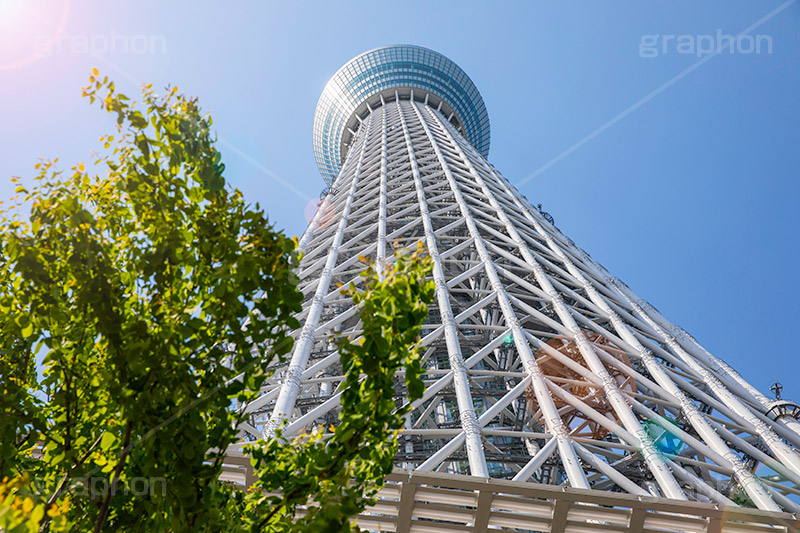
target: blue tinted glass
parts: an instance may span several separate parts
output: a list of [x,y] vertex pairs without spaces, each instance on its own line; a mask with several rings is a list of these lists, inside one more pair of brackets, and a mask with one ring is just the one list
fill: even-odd
[[381,48],[367,52],[350,61],[332,77],[320,98],[315,116],[313,145],[317,161],[324,179],[329,183],[335,178],[341,167],[340,146],[344,127],[354,111],[364,100],[384,90],[396,87],[414,87],[442,98],[452,107],[463,128],[463,132],[468,141],[484,156],[488,154],[490,135],[488,116],[484,103],[476,87],[465,73],[454,63],[437,52],[416,46],[402,45]]

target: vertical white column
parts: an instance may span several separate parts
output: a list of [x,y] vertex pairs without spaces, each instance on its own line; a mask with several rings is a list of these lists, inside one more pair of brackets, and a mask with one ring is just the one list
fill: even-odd
[[488,477],[488,470],[482,444],[480,427],[478,423],[470,390],[467,373],[458,339],[457,330],[449,300],[449,294],[429,213],[424,189],[415,155],[413,143],[397,92],[395,92],[396,102],[412,169],[428,251],[433,263],[433,277],[436,288],[436,295],[451,368],[453,372],[453,381],[461,423],[466,437],[465,441],[471,476]]
[[[780,511],[780,507],[776,505],[766,490],[736,454],[727,445],[691,400],[670,378],[649,350],[642,345],[621,318],[576,267],[569,258],[553,241],[552,237],[546,232],[539,222],[524,209],[523,213],[539,234],[543,236],[551,249],[563,262],[568,271],[584,288],[591,301],[605,313],[622,339],[636,349],[647,369],[658,384],[678,400],[685,415],[694,428],[711,448],[728,462],[739,482],[760,509],[776,511]],[[502,207],[496,201],[492,203],[499,212],[503,213]],[[492,195],[491,191],[485,188],[485,194]],[[504,214],[500,216],[507,219]]]
[[[687,353],[710,368],[711,374],[727,391],[730,396],[733,390],[747,401],[761,407],[761,412],[766,413],[774,403],[749,383],[734,369],[724,361],[716,357],[705,349],[689,334],[663,317],[657,309],[637,296],[627,285],[613,276],[603,267],[556,229],[554,233],[575,254],[582,259],[583,263],[595,275],[604,281],[609,289],[613,290],[631,305],[635,304],[640,310],[636,314],[650,325],[656,323],[663,328],[664,338],[679,345]],[[790,441],[796,446],[800,446],[800,421],[778,421],[772,425],[771,431]],[[492,169],[493,174],[497,175],[498,179],[516,202],[527,205],[518,192],[507,184],[505,179]],[[706,382],[711,387],[713,383]],[[744,405],[738,398],[740,405]],[[765,424],[762,419],[760,424]]]
[[378,225],[376,269],[382,281],[384,279],[383,272],[385,268],[386,254],[386,227],[387,205],[387,156],[387,106],[381,94],[382,110],[381,153],[380,176],[380,181]]
[[640,442],[642,454],[650,469],[667,497],[682,499],[686,498],[681,489],[652,440],[630,408],[618,385],[594,351],[592,344],[586,339],[583,331],[575,321],[560,294],[553,286],[544,270],[529,249],[479,173],[464,152],[453,131],[432,110],[427,109],[428,113],[444,133],[448,135],[452,145],[467,166],[471,175],[481,187],[486,198],[495,211],[526,262],[531,266],[538,284],[549,297],[563,325],[570,331],[579,350],[590,370],[599,377],[603,386],[606,396],[623,425],[630,433],[635,434]]
[[[640,299],[623,284],[614,278],[603,268],[602,270],[612,281],[617,290],[625,295],[628,300],[637,304],[641,310],[641,315],[647,315],[649,320],[656,321],[666,329],[665,333],[671,333],[670,337],[685,350],[706,363],[718,380],[727,382],[728,387],[742,392],[741,396],[745,398],[751,397],[756,405],[760,405],[763,413],[767,413],[772,406],[774,402],[768,398],[745,380],[739,373],[724,361],[714,356],[682,329],[666,320],[658,311],[646,302]],[[800,421],[790,419],[777,422],[774,427],[783,437],[800,447]],[[789,431],[781,431],[781,423],[785,424]]]
[[[606,301],[554,241],[552,237],[532,215],[528,206],[516,197],[505,183],[481,158],[476,158],[482,165],[484,171],[495,177],[497,184],[505,191],[536,230],[546,241],[549,247],[564,263],[569,273],[583,286],[593,303],[602,309],[623,339],[638,351],[647,369],[661,387],[678,399],[687,418],[698,433],[710,446],[713,451],[721,455],[730,465],[740,483],[760,509],[776,511],[780,510],[767,491],[723,440],[694,404],[683,391],[679,389],[655,359],[652,353],[639,342],[618,314],[614,312]],[[516,232],[489,188],[462,152],[464,158],[500,216]],[[520,249],[524,255],[527,248],[517,234],[514,238],[520,245]],[[663,334],[662,330],[651,320],[649,325]],[[532,254],[528,248],[527,254]],[[696,361],[690,359],[696,365]]]
[[752,412],[749,407],[727,389],[721,381],[684,350],[674,337],[670,335],[643,310],[635,301],[626,298],[636,314],[657,331],[662,340],[694,371],[698,374],[720,400],[751,425],[767,446],[777,457],[798,474],[800,474],[800,457],[795,450],[790,447],[765,423]]
[[545,417],[547,428],[555,437],[563,465],[571,485],[578,488],[589,488],[588,481],[569,439],[567,430],[547,389],[543,374],[537,363],[509,300],[508,296],[487,252],[482,236],[477,229],[458,185],[455,181],[449,166],[416,103],[412,101],[410,105],[424,130],[447,179],[474,243],[475,248],[494,291],[497,295],[497,299],[507,325],[511,330],[517,350],[529,375],[539,404]]
[[[664,342],[702,379],[722,402],[735,413],[744,419],[761,438],[770,450],[788,467],[800,475],[800,455],[785,443],[776,432],[782,429],[778,424],[771,427],[750,410],[748,406],[729,390],[730,386],[743,392],[745,396],[751,394],[766,399],[727,364],[711,355],[679,328],[671,324],[651,306],[637,297],[625,284],[620,282],[570,241],[571,248],[584,260],[584,264],[597,276],[605,281],[608,288],[615,292],[634,309],[635,314],[644,322],[656,331]],[[492,169],[487,166],[487,170],[497,177],[497,181],[520,208],[526,217],[546,240],[550,248],[562,258],[567,258],[553,237],[533,215],[531,209],[505,181]],[[658,363],[648,358],[642,360],[651,367],[657,366],[656,372],[666,375]],[[740,378],[733,383],[728,381],[727,385],[720,379],[734,374]],[[798,437],[783,431],[782,436],[797,443],[792,437]],[[705,361],[716,373],[705,368],[697,359]],[[593,286],[589,285],[596,295],[597,301],[604,301]],[[683,342],[669,331],[680,334],[685,338]],[[610,318],[619,320],[618,316],[610,309]],[[589,282],[578,272],[579,279]],[[691,353],[683,348],[692,346]],[[649,355],[649,350],[642,347]],[[747,390],[740,386],[747,385]]]
[[[270,419],[265,426],[263,432],[264,439],[275,435],[275,429],[279,427],[283,420],[290,416],[300,391],[301,375],[306,366],[315,341],[315,333],[324,305],[324,297],[328,293],[334,268],[338,259],[339,251],[347,224],[356,190],[358,185],[365,153],[370,140],[370,136],[375,114],[371,114],[363,139],[361,148],[346,202],[332,243],[311,304],[284,376],[280,391]],[[348,167],[349,157],[343,169]]]

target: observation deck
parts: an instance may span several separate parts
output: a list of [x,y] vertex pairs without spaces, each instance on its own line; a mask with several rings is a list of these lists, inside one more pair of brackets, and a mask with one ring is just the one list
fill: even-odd
[[395,90],[401,99],[409,99],[413,93],[415,100],[424,101],[438,109],[483,156],[488,156],[490,141],[490,130],[488,114],[482,98],[473,82],[459,66],[438,52],[416,45],[392,45],[367,51],[349,61],[334,74],[323,91],[316,108],[313,129],[313,143],[315,158],[323,179],[329,185],[335,180],[346,157],[354,133],[363,117],[383,103],[384,98],[394,100]]

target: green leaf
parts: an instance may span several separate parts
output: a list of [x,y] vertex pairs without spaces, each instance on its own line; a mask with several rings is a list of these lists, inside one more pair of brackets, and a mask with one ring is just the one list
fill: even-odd
[[117,437],[110,431],[106,431],[103,435],[101,439],[100,447],[102,451],[107,451],[112,449],[118,441]]
[[[109,479],[117,467],[122,481],[144,474],[165,481],[165,493],[144,498],[117,491],[105,519],[98,514],[103,501],[69,486],[63,497],[71,505],[50,522],[50,530],[94,531],[98,518],[102,530],[128,530],[133,523],[141,530],[236,530],[262,520],[264,507],[278,504],[261,493],[244,493],[218,481],[222,467],[206,450],[225,450],[240,439],[238,428],[245,419],[232,406],[252,398],[269,375],[251,352],[254,343],[269,351],[263,358],[284,358],[293,345],[289,332],[296,327],[303,296],[290,281],[297,262],[292,241],[268,224],[266,214],[247,205],[241,192],[226,188],[222,155],[216,148],[210,119],[202,114],[197,102],[174,91],[159,98],[147,87],[140,106],[117,92],[112,82],[95,75],[84,95],[115,117],[122,128],[100,142],[106,151],[96,162],[105,168],[90,178],[80,164],[77,175],[63,176],[52,163],[39,163],[36,184],[15,206],[1,212],[6,224],[0,225],[0,380],[2,384],[0,434],[15,436],[0,443],[0,479],[28,471],[52,490],[67,472]],[[273,442],[262,455],[264,483],[281,484],[290,476],[299,488],[292,501],[304,501],[321,487],[296,474],[308,467],[318,474],[334,460],[319,435],[297,448]],[[345,477],[335,472],[321,484],[329,491],[346,486]],[[32,460],[30,449],[44,441],[44,454]],[[274,515],[288,521],[292,506]],[[244,332],[241,325],[249,312],[253,318]],[[348,513],[356,508],[348,498]]]
[[26,338],[30,337],[33,333],[34,327],[33,323],[29,323],[24,327],[22,328],[21,333],[24,338]]

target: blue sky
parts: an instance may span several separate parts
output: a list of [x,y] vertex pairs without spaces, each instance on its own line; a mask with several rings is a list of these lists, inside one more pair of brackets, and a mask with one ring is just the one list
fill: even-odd
[[[93,66],[115,79],[120,90],[134,97],[144,81],[161,88],[169,83],[198,98],[214,118],[230,182],[266,209],[272,220],[290,234],[301,234],[306,225],[305,207],[324,188],[310,149],[314,107],[327,79],[345,62],[362,51],[385,44],[410,43],[431,47],[454,60],[470,75],[485,99],[492,126],[491,162],[515,185],[534,175],[519,188],[533,203],[541,203],[567,235],[645,298],[765,391],[776,379],[784,384],[784,396],[800,401],[798,237],[800,226],[800,126],[800,4],[775,1],[563,2],[305,2],[117,2],[50,0],[0,0],[0,199],[11,197],[10,175],[31,178],[36,159],[59,157],[65,167],[89,159],[91,149],[99,150],[98,135],[112,131],[111,119],[79,96]],[[696,51],[721,35],[735,35],[759,22],[750,35],[761,35],[760,53],[747,53],[747,41],[686,71],[706,56]]]

